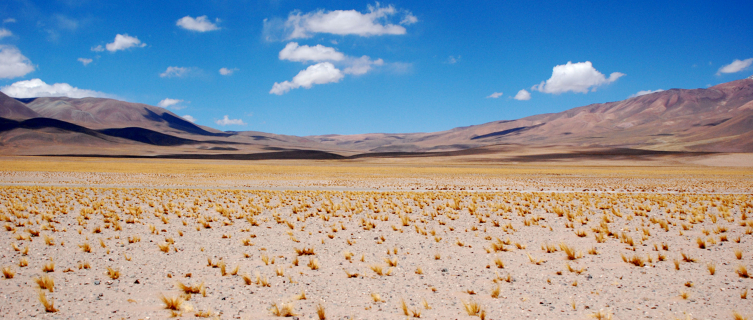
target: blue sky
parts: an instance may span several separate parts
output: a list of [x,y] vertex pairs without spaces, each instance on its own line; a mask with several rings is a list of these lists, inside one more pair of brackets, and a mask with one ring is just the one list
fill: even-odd
[[196,123],[224,130],[249,130],[298,135],[386,132],[425,132],[560,111],[588,104],[623,100],[642,91],[676,88],[701,88],[753,75],[753,2],[749,1],[600,1],[394,1],[390,2],[322,1],[133,1],[111,2],[79,0],[43,1],[5,0],[0,5],[0,86],[5,93],[18,96],[33,95],[103,96],[153,105],[162,104],[180,116],[189,115]]

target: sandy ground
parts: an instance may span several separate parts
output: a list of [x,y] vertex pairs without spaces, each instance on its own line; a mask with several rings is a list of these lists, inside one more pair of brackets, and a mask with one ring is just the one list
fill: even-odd
[[[275,319],[274,310],[289,306],[299,319],[319,319],[316,308],[321,305],[328,319],[472,319],[482,316],[486,319],[583,319],[601,316],[616,319],[733,319],[734,311],[745,316],[753,315],[752,281],[745,272],[753,273],[753,197],[750,171],[686,167],[616,169],[612,167],[519,167],[497,172],[487,167],[453,166],[431,169],[411,164],[391,167],[381,164],[369,168],[328,164],[282,169],[273,166],[253,173],[214,169],[188,173],[114,172],[110,170],[50,170],[66,164],[54,163],[40,171],[13,170],[0,173],[0,265],[14,275],[0,278],[0,314],[4,318],[146,319],[212,317],[227,319]],[[38,279],[54,279],[54,290],[43,290],[56,312],[47,312],[39,299]],[[162,296],[183,301],[176,311],[167,309]],[[197,293],[185,293],[178,284],[197,285]],[[481,309],[473,316],[467,311],[474,302]],[[116,280],[108,274],[108,267],[119,273]],[[52,272],[42,269],[54,263]]]

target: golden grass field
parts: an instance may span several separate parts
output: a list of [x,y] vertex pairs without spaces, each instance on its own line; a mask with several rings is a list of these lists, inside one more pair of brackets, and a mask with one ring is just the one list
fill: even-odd
[[265,162],[44,158],[0,158],[1,290],[4,300],[0,313],[7,318],[188,318],[263,319],[293,316],[303,319],[506,319],[517,318],[544,319],[744,319],[753,315],[750,293],[753,269],[753,170],[744,167],[724,168],[659,162],[633,166],[548,163],[505,165],[469,162],[407,161],[289,161]]

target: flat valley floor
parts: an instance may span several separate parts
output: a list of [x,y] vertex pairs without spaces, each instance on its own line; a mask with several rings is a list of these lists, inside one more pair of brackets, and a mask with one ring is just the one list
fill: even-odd
[[175,318],[270,319],[291,315],[300,319],[740,319],[753,316],[753,166],[750,155],[715,155],[687,158],[498,162],[491,158],[383,159],[337,161],[236,161],[18,157],[0,157],[0,296],[0,317],[11,319],[152,319]]

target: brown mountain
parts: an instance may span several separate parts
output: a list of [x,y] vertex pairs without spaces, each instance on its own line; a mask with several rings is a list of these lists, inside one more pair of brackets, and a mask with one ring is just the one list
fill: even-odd
[[627,99],[623,101],[588,105],[557,113],[536,115],[512,121],[500,121],[430,133],[335,135],[309,136],[309,139],[334,146],[371,152],[407,152],[460,150],[494,144],[517,144],[531,146],[543,146],[548,145],[633,148],[672,151],[753,152],[753,79],[743,79],[704,89],[674,89]]
[[23,103],[0,92],[0,118],[10,119],[17,120],[23,120],[31,118],[39,117],[40,115],[28,107]]
[[704,89],[674,89],[632,98],[623,101],[589,105],[557,113],[536,115],[516,120],[493,122],[432,133],[333,135],[301,137],[250,131],[226,132],[193,124],[165,109],[149,105],[98,98],[75,99],[60,97],[48,98],[14,99],[0,93],[0,150],[4,154],[80,154],[250,159],[275,158],[308,158],[331,159],[346,156],[406,156],[406,152],[428,155],[449,156],[489,153],[509,153],[516,145],[519,150],[588,150],[592,148],[627,150],[636,149],[657,151],[753,152],[753,79],[743,79]]

